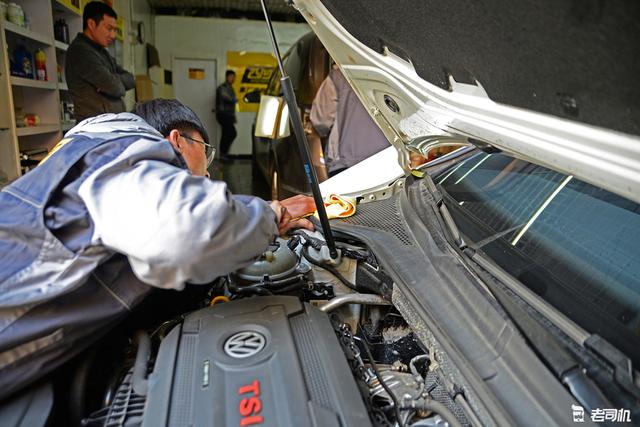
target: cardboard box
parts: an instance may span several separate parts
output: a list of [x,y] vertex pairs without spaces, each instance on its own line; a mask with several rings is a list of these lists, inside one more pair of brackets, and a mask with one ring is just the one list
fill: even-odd
[[146,101],[154,99],[154,85],[151,79],[148,75],[135,75],[136,89],[136,102]]

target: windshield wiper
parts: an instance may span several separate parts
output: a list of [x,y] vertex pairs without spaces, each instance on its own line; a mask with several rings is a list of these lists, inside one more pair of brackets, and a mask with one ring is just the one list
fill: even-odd
[[[506,289],[500,286],[492,278],[482,281],[528,342],[532,348],[569,390],[579,403],[586,409],[590,411],[597,408],[609,408],[613,406],[594,381],[587,376],[576,357],[547,329],[535,319],[507,293]],[[496,278],[501,276],[502,269],[491,260],[467,246],[448,208],[444,202],[442,195],[432,182],[428,181],[428,187],[433,197],[435,206],[441,215],[442,222],[451,240],[463,254],[473,261],[470,265],[480,276],[487,275],[478,266]]]
[[[587,376],[576,357],[547,329],[535,319],[500,286],[490,279],[483,281],[532,347],[551,369],[558,378],[568,387],[572,394],[582,405],[586,409],[590,411],[597,408],[609,408],[613,406],[609,400],[601,391],[594,381]],[[471,249],[467,248],[463,253],[494,277],[500,268],[490,259]],[[478,273],[482,275],[480,271],[474,268]]]

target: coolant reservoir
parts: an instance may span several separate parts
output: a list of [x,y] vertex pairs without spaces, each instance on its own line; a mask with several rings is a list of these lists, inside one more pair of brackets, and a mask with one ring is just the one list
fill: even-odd
[[258,282],[266,275],[272,280],[277,280],[288,276],[295,272],[298,264],[298,255],[288,247],[285,239],[277,238],[274,244],[270,245],[268,249],[257,261],[250,265],[237,271],[236,275],[242,279],[252,282]]

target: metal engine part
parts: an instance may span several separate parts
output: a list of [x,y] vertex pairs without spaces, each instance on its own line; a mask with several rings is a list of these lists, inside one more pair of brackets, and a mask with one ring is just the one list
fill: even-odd
[[301,265],[299,261],[299,255],[287,246],[287,241],[281,238],[277,238],[275,242],[262,254],[258,260],[246,267],[239,270],[235,273],[238,278],[248,283],[257,283],[265,280],[274,281],[280,280],[298,274],[304,274],[310,271],[306,265]]
[[[401,399],[412,400],[418,399],[423,394],[424,383],[416,378],[413,374],[401,371],[401,364],[395,365],[379,366],[380,373],[383,380],[395,396]],[[371,376],[368,382],[370,397],[383,400],[387,404],[392,404],[393,402],[388,393],[379,382],[375,376]]]

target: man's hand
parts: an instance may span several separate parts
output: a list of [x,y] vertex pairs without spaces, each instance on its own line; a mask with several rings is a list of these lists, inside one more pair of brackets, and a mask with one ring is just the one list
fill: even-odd
[[304,228],[313,231],[314,227],[312,222],[302,217],[313,213],[316,209],[314,201],[310,196],[298,195],[281,201],[275,201],[271,202],[271,207],[276,214],[278,222],[279,234],[284,234],[289,230],[295,228]]

